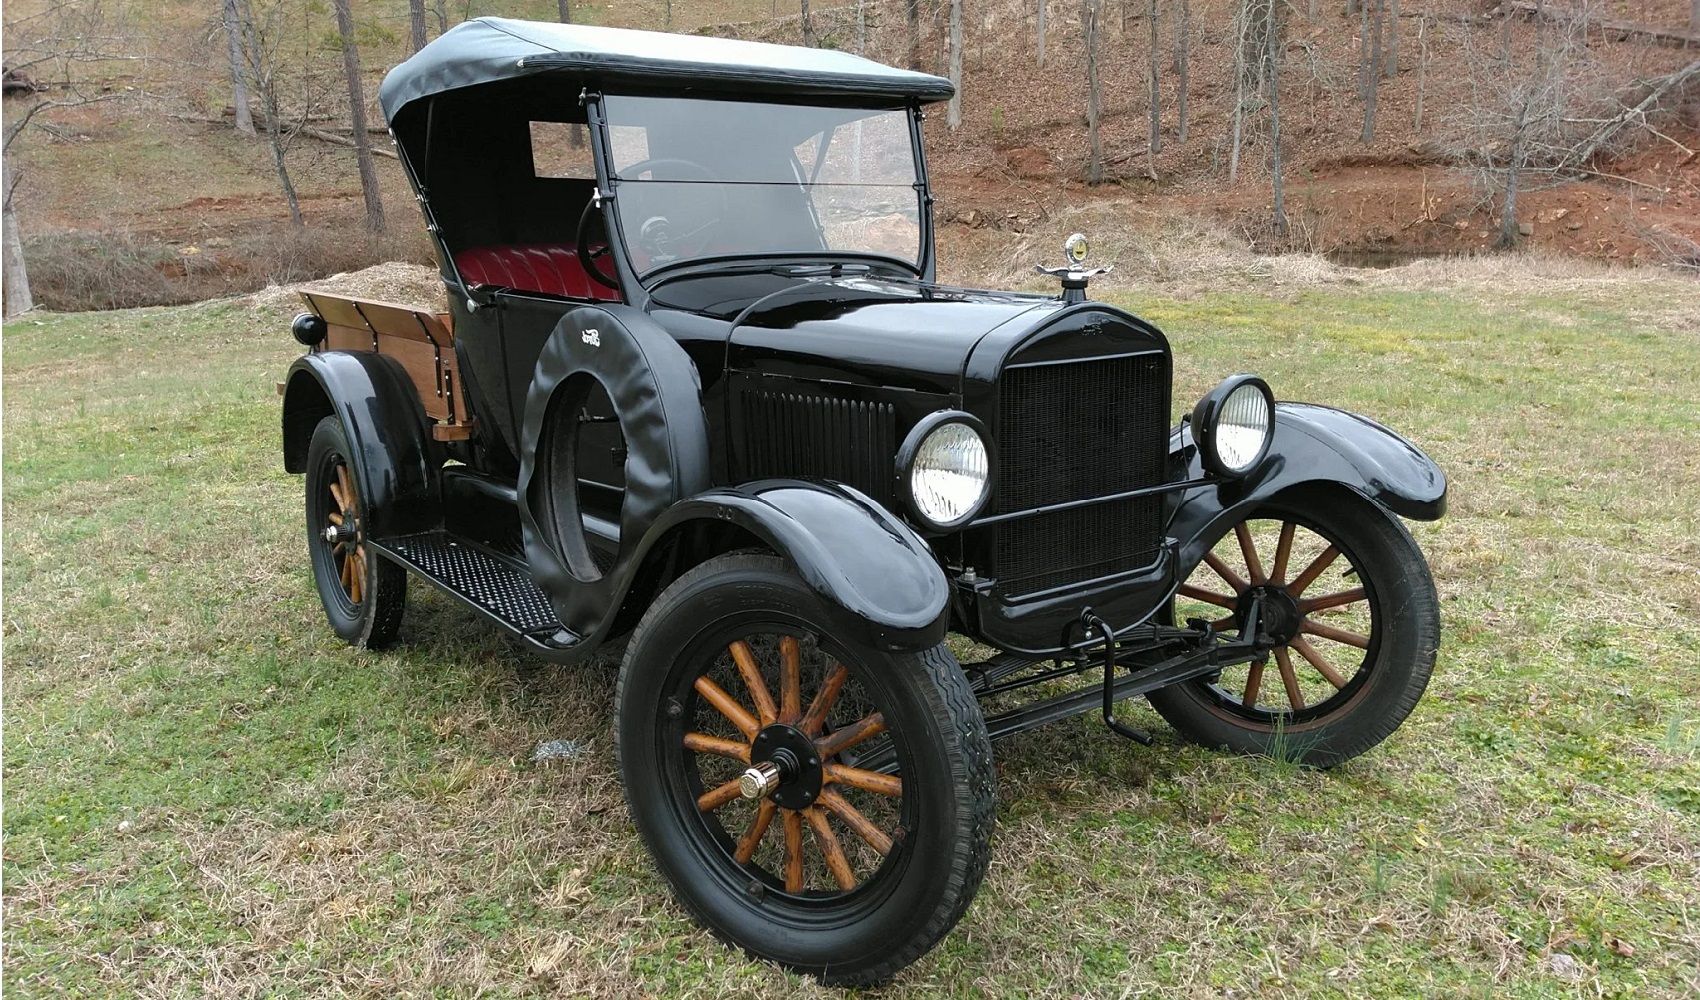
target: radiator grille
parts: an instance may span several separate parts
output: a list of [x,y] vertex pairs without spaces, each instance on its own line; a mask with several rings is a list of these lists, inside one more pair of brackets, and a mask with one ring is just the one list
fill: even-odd
[[819,478],[846,483],[889,507],[893,501],[893,463],[898,446],[894,405],[811,394],[752,390],[743,394],[743,439],[748,478],[781,477]]
[[[997,509],[1002,513],[1115,494],[1160,483],[1165,475],[1168,432],[1169,376],[1166,355],[1154,352],[1134,356],[1007,368],[1000,381],[999,478]],[[1161,499],[1154,496],[1091,505],[1007,522],[995,528],[998,588],[1007,596],[1017,596],[1142,567],[1152,562],[1161,543]]]

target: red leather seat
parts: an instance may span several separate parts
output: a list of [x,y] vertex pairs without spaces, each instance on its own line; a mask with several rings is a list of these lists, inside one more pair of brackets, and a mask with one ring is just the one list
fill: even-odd
[[472,248],[458,252],[455,261],[463,279],[470,283],[491,285],[558,296],[603,301],[620,301],[620,292],[596,281],[587,274],[573,244],[530,244]]

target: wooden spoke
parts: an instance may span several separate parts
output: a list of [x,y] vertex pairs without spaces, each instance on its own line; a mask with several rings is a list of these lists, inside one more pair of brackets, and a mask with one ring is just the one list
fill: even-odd
[[1287,587],[1288,595],[1297,599],[1310,584],[1335,561],[1339,554],[1338,547],[1330,545],[1297,577]]
[[1306,614],[1345,606],[1365,600],[1367,596],[1365,588],[1359,587],[1348,590],[1299,601],[1300,611]]
[[345,591],[349,591],[352,586],[351,580],[353,569],[353,562],[352,557],[345,553],[340,571],[340,582]]
[[1249,666],[1246,684],[1241,700],[1243,706],[1247,708],[1254,708],[1260,691],[1263,675],[1266,664],[1263,660],[1253,661]]
[[1290,705],[1295,711],[1301,710],[1306,706],[1288,651],[1285,647],[1279,647],[1274,652],[1280,673]]
[[1250,575],[1250,580],[1253,585],[1262,585],[1267,579],[1264,573],[1248,523],[1243,521],[1234,527],[1241,551]]
[[348,511],[350,505],[345,498],[340,486],[337,482],[329,484],[329,491],[339,510],[344,512]]
[[848,859],[830,826],[826,814],[816,807],[809,807],[802,813],[811,828],[823,854],[828,870],[841,890],[847,891],[856,887],[857,881]]
[[355,505],[356,494],[347,464],[338,465],[337,472],[338,480],[342,488],[342,494],[345,499],[344,507],[345,511]]
[[827,779],[867,791],[887,796],[897,797],[902,795],[902,783],[900,778],[873,771],[835,764],[828,764],[826,768]]
[[869,819],[838,793],[829,788],[822,790],[819,801],[820,805],[831,812],[870,847],[882,856],[890,852],[892,840]]
[[761,728],[761,724],[732,696],[708,677],[704,676],[696,679],[693,686],[696,691],[739,730],[748,739],[753,739]]
[[749,748],[746,744],[697,732],[687,732],[682,740],[686,748],[695,752],[712,754],[740,761],[747,764],[749,760]]
[[738,780],[734,779],[700,795],[697,801],[698,808],[705,812],[712,811],[741,796],[741,792]]
[[785,809],[782,820],[785,843],[784,881],[786,891],[792,893],[801,893],[804,887],[803,840],[802,832],[803,820],[799,812]]
[[1301,632],[1325,638],[1361,649],[1367,649],[1369,642],[1369,637],[1319,622],[1307,620],[1300,627]]
[[366,574],[367,560],[363,545],[358,545],[353,548],[354,567],[354,577],[356,592],[352,598],[355,603],[360,603],[367,591]]
[[885,726],[882,715],[877,712],[857,722],[839,729],[815,742],[823,760],[831,757],[885,731]]
[[1270,581],[1279,586],[1284,583],[1296,527],[1295,522],[1285,521],[1282,525],[1277,545],[1274,563],[1270,571]]
[[816,694],[798,727],[804,734],[813,737],[818,734],[848,677],[848,669],[841,664],[835,664],[834,670],[829,674]]
[[1183,584],[1179,589],[1179,594],[1207,603],[1230,609],[1238,608],[1238,600],[1234,597],[1217,594],[1189,584]]
[[1237,619],[1237,615],[1229,615],[1214,620],[1209,623],[1214,630],[1222,631],[1234,625]]
[[761,669],[747,643],[738,640],[731,643],[728,647],[746,687],[754,701],[762,725],[772,724],[777,718],[778,710],[762,676]]
[[1302,655],[1337,691],[1345,686],[1346,680],[1304,637],[1295,637],[1291,643],[1291,647]]
[[1213,552],[1205,553],[1204,560],[1238,595],[1248,589],[1249,583],[1228,567],[1224,561]]
[[330,512],[327,516],[329,523],[333,525],[340,526],[344,523],[343,515],[339,512]]
[[801,652],[797,638],[783,635],[779,644],[781,659],[781,687],[779,721],[789,724],[795,724],[802,716],[801,695]]
[[752,858],[778,809],[777,805],[770,799],[763,799],[750,825],[736,847],[735,858],[739,863],[748,863]]

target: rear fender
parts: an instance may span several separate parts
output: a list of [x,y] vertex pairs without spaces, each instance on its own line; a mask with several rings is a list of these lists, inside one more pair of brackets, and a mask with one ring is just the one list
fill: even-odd
[[766,480],[733,487],[714,488],[677,503],[657,521],[644,540],[644,550],[659,549],[658,543],[708,526],[730,524],[756,538],[793,564],[801,578],[821,599],[843,638],[883,650],[900,651],[928,649],[945,638],[949,589],[943,571],[925,542],[910,528],[866,496],[841,484],[787,480]]
[[282,411],[284,466],[290,473],[304,473],[312,431],[325,416],[336,415],[341,420],[363,490],[367,532],[374,537],[393,536],[437,527],[442,517],[437,469],[442,465],[429,436],[427,420],[412,382],[397,361],[386,356],[362,352],[322,351],[305,355],[293,363],[287,375]]
[[[1394,514],[1417,520],[1437,520],[1446,512],[1447,480],[1437,464],[1408,440],[1368,417],[1316,404],[1282,402],[1276,405],[1274,436],[1264,465],[1252,476],[1195,487],[1183,494],[1171,518],[1168,534],[1179,541],[1181,577],[1200,561],[1219,536],[1261,503],[1292,488],[1308,484],[1334,484],[1348,488]],[[1193,480],[1206,475],[1187,427],[1183,424],[1171,434],[1171,460]]]

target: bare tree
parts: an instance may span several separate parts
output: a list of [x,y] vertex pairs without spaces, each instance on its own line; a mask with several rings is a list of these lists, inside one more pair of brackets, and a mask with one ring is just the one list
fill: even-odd
[[1089,156],[1087,176],[1088,183],[1096,185],[1103,181],[1103,160],[1100,130],[1100,91],[1099,68],[1100,24],[1100,0],[1083,0],[1083,28],[1086,65],[1087,99],[1087,117],[1089,144]]
[[920,0],[904,0],[907,30],[908,52],[908,67],[912,70],[920,70],[920,55],[919,48]]
[[[1514,246],[1521,234],[1517,215],[1519,199],[1530,189],[1562,181],[1579,169],[1586,172],[1583,160],[1599,148],[1591,140],[1612,104],[1617,103],[1601,67],[1594,62],[1587,48],[1585,18],[1555,22],[1525,49],[1505,48],[1499,56],[1482,57],[1469,34],[1463,36],[1472,95],[1453,110],[1451,125],[1460,142],[1459,159],[1465,162],[1489,197],[1497,194],[1500,205],[1498,244],[1503,247]],[[1700,61],[1693,68],[1700,74]]]
[[1149,118],[1147,172],[1149,179],[1157,180],[1156,157],[1161,150],[1160,63],[1159,19],[1158,0],[1148,0],[1147,12],[1149,31],[1148,60],[1148,88]]
[[[438,34],[446,32],[449,27],[449,22],[447,6],[447,0],[434,0],[432,10],[438,23]],[[566,0],[561,0],[561,7],[570,15],[570,9],[567,5]]]
[[558,15],[560,23],[572,23],[572,13],[570,0],[558,0]]
[[1047,30],[1047,18],[1048,0],[1038,0],[1036,24],[1036,59],[1038,67],[1043,67],[1045,61]]
[[1272,225],[1276,236],[1284,237],[1289,229],[1284,203],[1284,179],[1281,152],[1279,97],[1279,83],[1281,46],[1280,41],[1279,4],[1282,0],[1266,0],[1267,10],[1265,15],[1266,35],[1266,53],[1265,76],[1269,106],[1273,210]]
[[352,136],[366,211],[368,230],[381,233],[385,228],[384,211],[368,132],[363,84],[349,0],[332,0],[340,38],[349,99]]
[[856,46],[855,50],[857,54],[866,54],[868,38],[868,27],[866,15],[866,5],[865,0],[856,0],[855,10],[856,26]]
[[1381,71],[1381,59],[1385,0],[1360,0],[1362,27],[1360,38],[1360,96],[1363,106],[1361,142],[1368,143],[1373,140]]
[[1429,58],[1428,37],[1429,16],[1426,10],[1420,15],[1418,36],[1419,56],[1414,128],[1418,131],[1422,130],[1426,89],[1426,72]]
[[223,0],[221,12],[222,29],[226,37],[227,52],[232,88],[236,130],[249,135],[256,135],[250,107],[243,51],[241,24],[237,9],[237,0]]
[[411,51],[417,52],[424,47],[427,41],[424,0],[409,0],[409,18]]
[[1691,30],[1700,31],[1700,0],[1691,0],[1691,6],[1689,18],[1689,26]]
[[25,108],[8,107],[0,134],[0,285],[4,290],[4,316],[18,315],[35,307],[19,224],[19,171],[15,169],[21,140],[44,113],[124,98],[124,91],[108,91],[72,72],[73,66],[120,57],[101,48],[105,41],[123,33],[109,19],[100,0],[61,0],[33,6],[27,13],[5,20],[7,73],[49,84],[53,97],[30,94]]
[[947,108],[947,121],[950,128],[955,129],[961,125],[961,98],[963,49],[962,0],[950,0],[949,13],[949,77],[955,89]]
[[1385,77],[1392,78],[1398,74],[1400,0],[1386,0],[1389,4],[1386,29],[1386,40],[1382,71]]
[[[671,0],[664,0],[664,26],[665,30],[671,31],[673,18],[672,13],[673,5]],[[807,19],[807,3],[804,1],[803,8],[806,22]]]
[[1190,0],[1180,0],[1175,18],[1175,40],[1173,66],[1177,79],[1177,107],[1178,121],[1176,139],[1178,143],[1186,144],[1189,127],[1189,111],[1188,107],[1189,89],[1190,9]]
[[800,0],[800,26],[803,45],[813,47],[814,40],[811,21],[809,0]]
[[287,165],[287,153],[317,107],[320,96],[311,79],[300,80],[302,101],[294,115],[285,115],[282,98],[285,86],[280,55],[286,39],[293,34],[284,23],[288,9],[282,0],[267,3],[257,12],[252,0],[236,0],[244,41],[243,49],[247,75],[260,111],[260,121],[272,155],[273,167],[294,228],[305,226],[298,195]]

